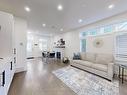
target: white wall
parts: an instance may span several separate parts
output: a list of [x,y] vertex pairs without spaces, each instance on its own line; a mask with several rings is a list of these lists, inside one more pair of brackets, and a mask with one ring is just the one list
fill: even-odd
[[54,42],[56,42],[62,38],[65,40],[66,47],[65,48],[65,56],[71,58],[72,58],[74,52],[79,52],[80,50],[80,45],[79,32],[75,31],[71,32],[69,32],[62,34],[61,34],[54,36]]
[[69,32],[65,34],[63,38],[65,39],[66,45],[65,51],[65,55],[70,58],[72,57],[74,52],[79,52],[80,50],[80,44],[79,33],[78,32],[72,33],[74,32]]
[[27,35],[27,22],[23,19],[16,17],[14,19],[14,32],[15,42],[15,46],[14,46],[16,49],[16,70],[17,72],[26,70],[26,49],[27,37],[26,33]]
[[[74,52],[80,52],[80,44],[79,33],[81,32],[88,31],[86,30],[98,27],[105,25],[107,25],[119,22],[124,21],[126,20],[127,22],[127,13],[123,13],[119,15],[118,15],[102,20],[95,23],[84,26],[69,32],[57,35],[54,36],[54,39],[55,41],[60,39],[57,38],[62,38],[66,41],[66,45],[65,54],[66,56],[71,58]],[[104,36],[102,37],[104,40],[104,46],[100,49],[95,49],[92,45],[92,39],[94,39],[96,38],[88,39],[87,47],[87,51],[89,52],[93,52],[106,53],[104,52],[108,53],[112,53],[114,48],[113,43],[113,36],[111,35],[107,36],[106,35],[104,39]]]
[[[86,40],[86,50],[87,52],[100,53],[113,54],[114,52],[114,38],[115,40],[114,36],[114,32],[113,34],[109,34],[101,36],[92,37],[88,37]],[[103,45],[100,47],[98,47],[98,48],[94,46],[94,41],[97,39],[101,39],[103,41]]]

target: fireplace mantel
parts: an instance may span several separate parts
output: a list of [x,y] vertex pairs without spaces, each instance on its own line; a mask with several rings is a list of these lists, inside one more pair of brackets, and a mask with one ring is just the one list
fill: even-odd
[[[65,56],[65,48],[54,48],[54,50],[56,54],[56,58],[61,59],[62,60]],[[60,53],[60,58],[57,57],[57,53]]]

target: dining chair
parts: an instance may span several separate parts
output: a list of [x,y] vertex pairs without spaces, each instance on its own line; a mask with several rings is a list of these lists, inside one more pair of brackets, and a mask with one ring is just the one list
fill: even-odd
[[49,53],[49,58],[53,60],[54,63],[55,59],[55,52],[51,53]]
[[42,61],[44,61],[44,58],[46,63],[47,63],[47,54],[44,52],[42,52]]

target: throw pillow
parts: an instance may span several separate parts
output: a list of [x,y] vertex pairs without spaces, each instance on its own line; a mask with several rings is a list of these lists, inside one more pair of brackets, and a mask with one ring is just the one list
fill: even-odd
[[74,53],[73,58],[73,60],[80,60],[81,58],[80,53]]

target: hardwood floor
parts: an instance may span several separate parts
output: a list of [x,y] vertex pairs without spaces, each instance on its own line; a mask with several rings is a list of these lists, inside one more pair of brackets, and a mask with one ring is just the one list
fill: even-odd
[[[27,68],[28,68],[27,72],[23,72],[21,73],[15,74],[12,84],[9,91],[8,95],[77,95],[74,92],[61,81],[56,77],[52,74],[52,71],[66,66],[68,66],[64,64],[59,62],[51,63],[53,62],[47,63],[43,63],[41,59],[35,59],[33,60],[29,60],[27,63]],[[127,95],[127,83],[125,83],[122,85],[120,81],[120,95]]]
[[56,77],[52,74],[52,71],[65,66],[68,66],[64,64],[59,62],[55,63],[45,63],[41,61],[43,60],[39,59],[35,59],[37,60],[29,60],[29,62],[27,62],[27,68],[28,68],[27,72],[19,73],[14,76],[14,79],[10,88],[9,93],[8,95],[74,95],[76,94],[72,91],[63,83]]

